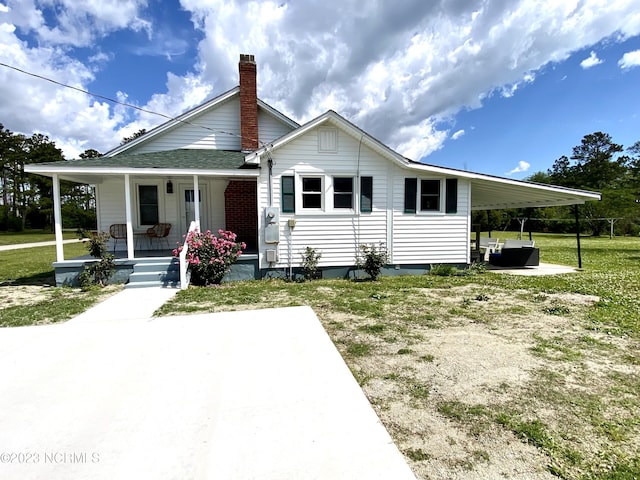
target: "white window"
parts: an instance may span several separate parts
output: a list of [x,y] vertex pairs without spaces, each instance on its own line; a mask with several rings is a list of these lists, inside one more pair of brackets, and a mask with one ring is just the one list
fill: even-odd
[[320,176],[301,176],[302,190],[302,209],[321,210],[323,207],[324,202],[323,195],[323,189],[324,177]]
[[333,177],[333,196],[334,200],[333,207],[335,209],[354,209],[354,181],[353,177]]

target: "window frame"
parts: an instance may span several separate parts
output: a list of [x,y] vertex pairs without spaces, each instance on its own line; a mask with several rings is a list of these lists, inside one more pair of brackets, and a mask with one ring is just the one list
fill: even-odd
[[[332,179],[331,187],[331,191],[333,198],[333,202],[332,209],[339,211],[355,211],[355,187],[354,176],[338,175],[334,175],[330,178]],[[336,191],[336,180],[350,180],[350,190],[340,191]],[[349,207],[337,206],[336,198],[348,197],[349,199]]]
[[[456,214],[457,210],[458,178],[412,177],[404,177],[404,196],[403,213],[407,214],[422,215],[433,215]],[[430,182],[431,181],[438,182],[439,186],[437,195],[438,209],[422,209],[423,199],[427,194],[423,192],[424,181]],[[453,187],[450,193],[448,189],[449,185]],[[435,196],[435,194],[430,195]]]
[[[323,212],[325,209],[325,188],[326,182],[324,174],[313,173],[309,172],[310,173],[300,173],[298,177],[300,185],[300,208],[302,212]],[[305,191],[305,179],[320,179],[320,189],[318,192],[312,191]],[[320,199],[320,207],[305,207],[305,195],[318,195]]]
[[[164,214],[163,207],[162,198],[162,181],[146,181],[135,183],[136,207],[136,227],[142,229],[150,227],[160,222]],[[143,223],[142,206],[140,187],[156,187],[156,199],[157,221],[153,223]]]
[[[441,179],[421,178],[418,187],[417,197],[419,206],[419,211],[422,213],[438,213],[442,212],[442,204],[441,200],[442,194],[442,183]],[[425,192],[425,185],[428,181],[431,184],[437,184],[437,193],[433,193],[432,191]],[[436,208],[425,208],[424,202],[435,198],[436,204]]]

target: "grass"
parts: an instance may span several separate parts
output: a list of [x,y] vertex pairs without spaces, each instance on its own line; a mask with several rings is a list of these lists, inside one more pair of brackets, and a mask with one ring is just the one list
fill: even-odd
[[[53,284],[54,280],[54,269],[52,264],[56,259],[55,245],[15,250],[0,251],[0,285],[7,283],[23,285],[28,284]],[[72,258],[87,254],[86,246],[81,243],[72,243],[64,245],[64,250],[65,258]]]
[[[110,287],[104,290],[92,290],[84,293],[78,289],[53,287],[55,283],[54,269],[52,265],[56,258],[55,245],[15,250],[0,251],[0,327],[10,327],[53,323],[67,320],[83,312],[103,297],[112,293],[121,287]],[[65,258],[71,258],[86,254],[86,246],[80,243],[71,243],[64,246]],[[27,293],[32,296],[32,300],[15,302],[14,298],[18,290],[22,293]]]
[[[498,432],[511,435],[543,453],[548,460],[547,470],[558,477],[584,480],[640,478],[640,464],[635,453],[640,433],[640,299],[640,238],[583,238],[583,271],[574,274],[548,277],[528,277],[493,274],[467,275],[436,275],[381,277],[378,282],[323,279],[304,283],[288,283],[278,280],[240,282],[216,288],[190,288],[180,292],[156,313],[162,315],[308,305],[313,308],[388,429],[416,471],[438,460],[422,442],[430,425],[421,425],[419,420],[406,427],[392,415],[400,402],[411,412],[430,411],[478,442],[469,447],[466,456],[451,462],[452,468],[472,469],[491,460],[482,443],[483,436]],[[545,334],[532,327],[527,350],[539,363],[523,384],[499,383],[490,402],[480,403],[472,398],[443,399],[438,396],[438,385],[419,373],[424,367],[435,373],[445,359],[427,340],[445,329],[479,325],[496,335],[504,335],[504,327],[536,320],[543,315],[556,330]],[[11,306],[0,310],[0,325],[5,326],[61,321],[74,315],[96,300],[99,293],[49,287],[45,298],[29,305]],[[52,282],[55,247],[40,247],[28,250],[0,252],[0,284],[26,286]],[[571,235],[534,235],[543,262],[576,266],[575,238]],[[565,305],[563,294],[598,297],[595,303]],[[83,245],[65,245],[65,255],[76,256],[85,253]],[[382,381],[391,393],[371,395]],[[515,238],[515,234],[501,234],[500,238]]]

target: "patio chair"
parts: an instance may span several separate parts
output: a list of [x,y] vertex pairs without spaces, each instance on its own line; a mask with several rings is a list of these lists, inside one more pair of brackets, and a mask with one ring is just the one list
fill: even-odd
[[115,252],[117,245],[118,240],[125,240],[126,243],[127,235],[127,231],[126,224],[112,224],[109,228],[110,237],[114,239],[114,244],[113,251]]
[[491,253],[495,253],[498,249],[499,238],[489,238],[485,237],[480,239],[479,250],[484,261],[488,261]]
[[171,223],[158,223],[152,227],[147,229],[146,234],[151,246],[154,239],[158,242],[162,241],[163,238],[166,243],[167,248],[170,249],[168,238],[171,228]]

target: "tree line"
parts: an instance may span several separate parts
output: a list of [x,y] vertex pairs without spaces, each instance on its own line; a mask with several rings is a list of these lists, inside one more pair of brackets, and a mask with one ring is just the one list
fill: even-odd
[[[37,133],[29,137],[9,130],[0,123],[0,231],[21,231],[25,229],[53,229],[53,191],[52,180],[46,177],[25,173],[24,168],[25,164],[61,161],[65,159],[61,150],[47,136]],[[63,228],[70,229],[92,230],[96,228],[96,207],[95,190],[93,186],[61,180],[60,185]],[[82,159],[101,157],[101,153],[94,149],[88,149],[79,155]],[[146,130],[142,129],[122,139],[121,146],[145,134]]]
[[[583,220],[582,230],[597,236],[608,230],[609,224],[605,219],[615,219],[616,234],[625,235],[640,235],[640,141],[625,149],[622,145],[614,143],[610,135],[602,132],[596,132],[584,136],[580,144],[574,147],[571,156],[564,155],[555,160],[550,170],[535,173],[524,180],[540,183],[601,192],[601,202],[588,202],[580,208],[580,216]],[[63,153],[47,136],[37,133],[30,136],[12,132],[0,124],[0,231],[20,231],[26,228],[39,229],[53,229],[53,199],[51,178],[24,173],[24,164],[60,161],[64,159]],[[570,206],[555,207],[484,211],[474,212],[472,220],[482,231],[512,230],[520,228],[519,220],[527,219],[528,228],[534,231],[559,233],[576,231]],[[96,229],[96,200],[93,186],[62,180],[60,184],[62,205],[63,228]],[[101,156],[100,152],[88,148],[79,158],[93,158]],[[123,139],[121,145],[129,142],[144,134],[146,130],[141,130]]]
[[[10,131],[0,124],[0,231],[21,231],[27,228],[36,229],[53,229],[53,186],[50,178],[23,172],[25,164],[61,161],[64,157],[62,151],[46,136],[38,133],[28,136]],[[96,224],[95,192],[92,186],[61,180],[60,186],[62,205],[63,228],[95,229]],[[80,158],[88,158],[102,156],[97,150],[89,149],[81,154]]]
[[[524,179],[532,182],[562,186],[578,189],[596,191],[602,193],[602,200],[598,202],[587,202],[579,207],[582,231],[596,236],[609,231],[610,224],[607,219],[614,222],[616,235],[640,235],[640,141],[625,149],[623,145],[615,143],[610,135],[602,132],[594,132],[583,137],[580,144],[573,147],[571,156],[564,155],[555,160],[552,167],[546,171],[539,171]],[[571,206],[473,212],[473,223],[480,226],[483,231],[512,230],[521,228],[518,220],[527,219],[527,227],[533,231],[559,233],[575,232],[575,221]]]

